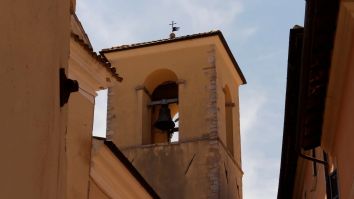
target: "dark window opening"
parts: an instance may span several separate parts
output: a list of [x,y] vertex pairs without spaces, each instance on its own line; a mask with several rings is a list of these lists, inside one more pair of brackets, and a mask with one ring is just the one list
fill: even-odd
[[329,181],[330,192],[331,196],[329,197],[332,199],[339,199],[338,182],[337,174],[337,170],[335,170],[331,173],[330,173],[328,177],[329,178],[328,182]]

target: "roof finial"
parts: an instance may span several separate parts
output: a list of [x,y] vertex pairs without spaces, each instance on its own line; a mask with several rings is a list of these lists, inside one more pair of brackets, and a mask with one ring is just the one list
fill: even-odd
[[173,20],[171,24],[168,24],[172,26],[171,27],[172,31],[170,35],[170,39],[176,38],[175,37],[175,33],[174,32],[179,30],[181,28],[179,27],[173,26],[178,23],[175,23]]

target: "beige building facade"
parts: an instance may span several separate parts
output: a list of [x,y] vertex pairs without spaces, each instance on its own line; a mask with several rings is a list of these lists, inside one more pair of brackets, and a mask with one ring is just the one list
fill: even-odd
[[0,49],[1,58],[0,65],[0,87],[2,91],[0,107],[1,143],[0,155],[2,159],[0,167],[0,198],[64,198],[66,186],[65,131],[67,115],[67,106],[60,107],[60,88],[59,71],[62,67],[66,72],[68,66],[70,31],[70,0],[59,0],[47,1],[43,0],[33,1],[10,1],[6,0],[1,2],[0,13],[1,34]]
[[[147,181],[162,198],[242,198],[242,178],[239,113],[238,87],[246,82],[221,32],[216,30],[211,32],[137,44],[127,45],[102,50],[101,54],[116,66],[125,80],[109,89],[108,96],[108,107],[107,138],[117,145]],[[169,140],[169,135],[153,126],[158,119],[163,100],[169,100],[168,105],[172,117],[178,117],[178,140]]]
[[106,89],[120,83],[123,80],[109,62],[93,51],[89,39],[76,15],[72,13],[71,20],[70,54],[68,70],[68,77],[77,81],[79,87],[77,92],[72,93],[68,101],[68,119],[66,135],[66,152],[67,166],[66,189],[66,198],[71,199],[87,198],[96,199],[115,198],[113,199],[160,198],[154,191],[124,157],[118,155],[119,149],[96,139],[92,137],[94,115],[95,99],[99,90]]
[[[121,80],[109,63],[93,51],[88,38],[75,14],[75,1],[43,1],[3,1],[0,10],[1,37],[0,46],[1,57],[0,66],[0,87],[3,92],[0,105],[1,142],[0,147],[2,162],[0,166],[0,198],[22,199],[83,198],[99,199],[104,198],[157,198],[159,197],[125,158],[117,155],[117,149],[113,150],[104,146],[95,147],[92,153],[92,131],[94,106],[96,91],[109,87]],[[100,173],[101,180],[104,174],[96,171],[110,170],[101,165],[108,165],[115,168],[114,195],[105,192],[101,184],[97,183],[96,176],[91,172]],[[109,179],[99,182],[110,183]],[[104,164],[106,160],[110,160],[110,164]]]
[[102,60],[92,49],[91,44],[77,16],[73,13],[71,16],[71,26],[70,49],[68,72],[68,78],[78,81],[78,91],[71,94],[68,103],[68,118],[66,136],[67,180],[66,198],[89,198],[90,185],[90,173],[91,163],[92,133],[94,116],[95,98],[99,90],[105,89],[121,81],[121,77],[116,73],[110,69],[110,64]]

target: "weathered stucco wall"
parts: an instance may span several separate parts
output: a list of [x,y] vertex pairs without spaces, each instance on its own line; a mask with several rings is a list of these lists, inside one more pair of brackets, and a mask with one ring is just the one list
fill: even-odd
[[89,199],[109,199],[111,198],[107,196],[99,187],[91,178],[90,182],[89,197]]
[[242,188],[242,182],[243,172],[241,166],[236,162],[235,161],[229,151],[222,142],[218,143],[220,154],[220,161],[218,162],[219,166],[220,180],[220,198],[225,199],[241,199],[243,195]]
[[[156,190],[162,198],[242,198],[242,178],[239,127],[238,87],[242,82],[228,53],[218,36],[212,36],[201,38],[114,52],[105,53],[106,57],[116,66],[125,80],[119,85],[115,86],[109,91],[108,116],[108,133],[113,142],[118,145],[152,187]],[[147,141],[149,136],[146,132],[150,131],[151,119],[147,104],[151,101],[149,96],[157,86],[167,80],[178,83],[179,133],[178,143],[165,143],[153,144]],[[231,101],[233,105],[233,118],[231,122],[233,127],[233,150],[227,148],[225,115],[225,85],[229,88]],[[230,151],[235,151],[235,162]],[[225,167],[228,172],[227,176],[230,180],[225,178]]]
[[[326,194],[326,187],[325,170],[324,165],[319,163],[313,164],[313,162],[302,158],[297,162],[297,171],[300,175],[296,175],[296,181],[300,183],[295,187],[293,194],[293,198],[304,198],[304,197],[312,199],[313,197],[314,199],[321,198],[325,198]],[[323,151],[319,146],[316,150],[316,158],[322,160],[323,160]],[[313,156],[312,151],[307,151],[307,156]]]
[[132,173],[128,169],[112,152],[108,147],[101,142],[96,140],[93,145],[91,166],[90,175],[91,182],[90,185],[90,189],[93,188],[94,190],[90,191],[90,195],[89,198],[98,199],[102,196],[110,198],[125,199],[151,199],[152,197]]
[[170,144],[157,144],[134,147],[123,149],[123,152],[148,182],[162,198],[180,199],[181,198],[221,198],[229,199],[242,198],[242,178],[243,172],[237,167],[227,151],[226,151],[221,142],[216,139],[205,139],[203,140]]
[[1,2],[0,13],[1,35],[0,46],[0,88],[2,92],[0,107],[0,121],[1,131],[0,156],[3,160],[0,166],[0,198],[65,198],[65,143],[66,107],[60,108],[59,103],[59,68],[66,68],[69,54],[70,14],[70,0],[57,0],[19,1],[5,0]]
[[[155,86],[146,85],[145,81],[152,73],[163,69],[173,72],[181,82],[179,85],[179,107],[180,121],[179,132],[180,140],[186,140],[197,137],[207,136],[208,129],[208,125],[205,125],[208,108],[206,105],[209,101],[209,75],[207,70],[210,65],[208,61],[211,46],[201,43],[201,45],[189,48],[184,48],[181,44],[167,45],[163,47],[157,45],[152,53],[146,49],[138,49],[133,52],[128,51],[117,54],[113,53],[106,55],[113,65],[117,67],[121,75],[126,80],[110,89],[109,100],[110,105],[109,111],[108,124],[109,134],[113,135],[112,139],[118,146],[122,147],[142,144],[142,133],[143,129],[150,129],[150,124],[143,121],[148,117],[141,118],[139,114],[139,106],[141,102],[139,95],[144,95],[143,91],[135,89],[138,87],[145,87],[151,94],[154,88],[164,81],[170,80],[162,75],[156,81]],[[178,45],[180,49],[173,49]],[[145,105],[143,108],[148,109]],[[189,113],[193,110],[193,114]],[[126,136],[128,132],[129,136]]]
[[80,93],[76,92],[71,95],[69,100],[68,123],[68,127],[66,139],[67,145],[67,194],[66,198],[72,199],[88,198],[89,183],[89,179],[91,156],[91,146],[93,118],[94,108],[94,104],[85,97]]
[[354,158],[353,154],[354,150],[354,98],[354,17],[354,2],[342,0],[340,6],[340,10],[338,18],[337,30],[336,35],[331,67],[330,78],[328,88],[325,117],[324,120],[323,136],[322,143],[332,159],[332,169],[337,169],[339,190],[341,198],[354,198]]
[[[209,176],[209,172],[211,163],[208,158],[213,154],[209,152],[210,148],[208,139],[195,142],[189,142],[177,144],[161,144],[124,149],[122,151],[148,182],[162,198],[178,199],[183,198],[206,198],[211,195],[212,189],[210,189],[211,182],[213,179]],[[217,175],[213,178],[217,180]]]
[[[226,124],[227,118],[225,118],[225,112],[228,105],[232,110],[232,139],[233,139],[231,148],[234,150],[229,149],[230,152],[233,151],[232,157],[236,160],[237,164],[241,165],[241,148],[240,125],[239,98],[239,85],[243,84],[235,71],[234,66],[230,59],[224,55],[226,54],[222,52],[221,54],[222,50],[218,50],[216,54],[217,83],[217,95],[218,99],[217,102],[218,118],[219,136],[221,140],[227,148],[229,148],[226,133]],[[231,102],[227,102],[225,98],[226,93],[226,89],[230,92]],[[222,48],[219,45],[218,48]]]

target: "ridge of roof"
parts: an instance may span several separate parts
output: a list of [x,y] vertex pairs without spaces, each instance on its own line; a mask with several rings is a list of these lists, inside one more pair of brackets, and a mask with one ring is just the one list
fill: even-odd
[[71,33],[71,37],[77,42],[95,59],[104,66],[107,70],[117,81],[121,82],[123,79],[123,78],[119,76],[120,75],[116,72],[116,68],[113,67],[109,61],[104,56],[100,55],[93,51],[92,47],[90,45],[86,44],[84,40],[80,38],[80,36],[72,32]]
[[219,30],[212,30],[212,31],[194,34],[190,35],[186,35],[178,37],[172,38],[163,39],[151,41],[146,42],[136,43],[128,45],[122,45],[109,48],[102,49],[99,53],[103,57],[107,60],[107,59],[104,54],[107,53],[121,51],[139,48],[170,43],[187,40],[202,38],[212,36],[218,36],[220,39],[232,62],[241,79],[243,84],[246,84],[247,82],[230,49],[221,31]]
[[[81,38],[84,42],[86,44],[91,48],[92,48],[92,45],[90,40],[81,22],[75,12],[74,14],[73,12],[72,16],[73,16],[75,21],[79,27],[79,30],[84,38]],[[78,34],[77,35],[80,37]]]
[[191,39],[203,37],[216,35],[222,31],[218,30],[212,30],[212,31],[194,34],[190,35],[186,35],[173,38],[169,38],[156,40],[145,42],[136,43],[132,44],[126,44],[118,46],[115,46],[110,48],[106,48],[101,50],[100,53],[105,53],[115,51],[130,49],[134,48],[159,44],[173,42],[187,39]]

